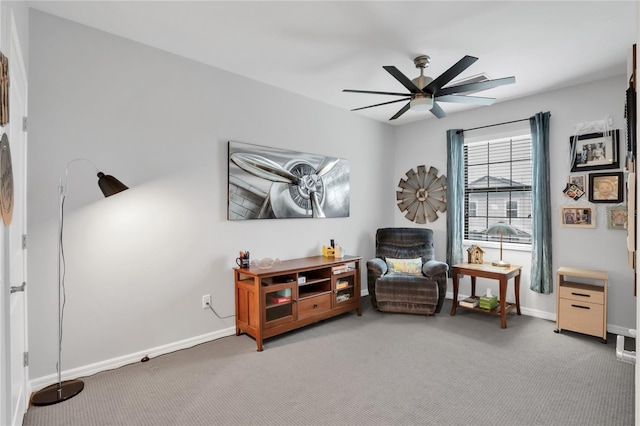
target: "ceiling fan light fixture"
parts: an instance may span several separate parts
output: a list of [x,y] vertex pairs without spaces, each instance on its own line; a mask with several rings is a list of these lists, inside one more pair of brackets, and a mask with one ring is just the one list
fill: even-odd
[[420,112],[429,111],[433,106],[433,98],[425,96],[426,97],[417,97],[410,101],[410,109],[414,111]]

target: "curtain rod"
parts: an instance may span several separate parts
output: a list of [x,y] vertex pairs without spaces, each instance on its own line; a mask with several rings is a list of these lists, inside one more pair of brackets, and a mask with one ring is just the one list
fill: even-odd
[[467,129],[458,130],[457,133],[458,134],[468,131],[476,130],[485,128],[508,124],[525,121],[527,121],[531,118],[526,118],[522,119],[505,122],[499,123],[483,126]]

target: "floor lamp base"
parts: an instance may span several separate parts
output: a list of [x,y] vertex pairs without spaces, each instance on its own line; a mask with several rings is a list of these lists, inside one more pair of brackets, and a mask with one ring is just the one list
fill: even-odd
[[58,383],[53,384],[38,391],[33,393],[31,397],[31,404],[38,406],[43,406],[56,404],[71,398],[80,393],[84,388],[84,383],[80,380],[75,379],[62,382],[61,385],[61,393],[58,392]]

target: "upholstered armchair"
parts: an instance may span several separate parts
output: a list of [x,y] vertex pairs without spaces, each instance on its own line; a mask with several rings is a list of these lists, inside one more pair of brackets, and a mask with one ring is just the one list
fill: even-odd
[[380,311],[431,315],[440,312],[443,304],[446,292],[448,265],[434,259],[433,230],[424,228],[381,228],[376,231],[376,258],[367,261],[368,292],[373,306]]

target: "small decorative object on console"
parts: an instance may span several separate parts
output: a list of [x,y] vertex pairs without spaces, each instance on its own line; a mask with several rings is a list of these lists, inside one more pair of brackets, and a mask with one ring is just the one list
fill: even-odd
[[322,253],[323,257],[334,257],[335,251],[334,247],[328,247],[323,245],[322,248]]
[[243,268],[249,268],[251,264],[250,259],[250,255],[249,251],[239,251],[239,256],[236,260],[237,265]]
[[255,266],[259,268],[260,269],[270,269],[275,265],[273,264],[278,264],[280,263],[280,259],[276,258],[277,259],[267,258],[269,257],[261,259],[255,260],[251,262],[251,266]]

